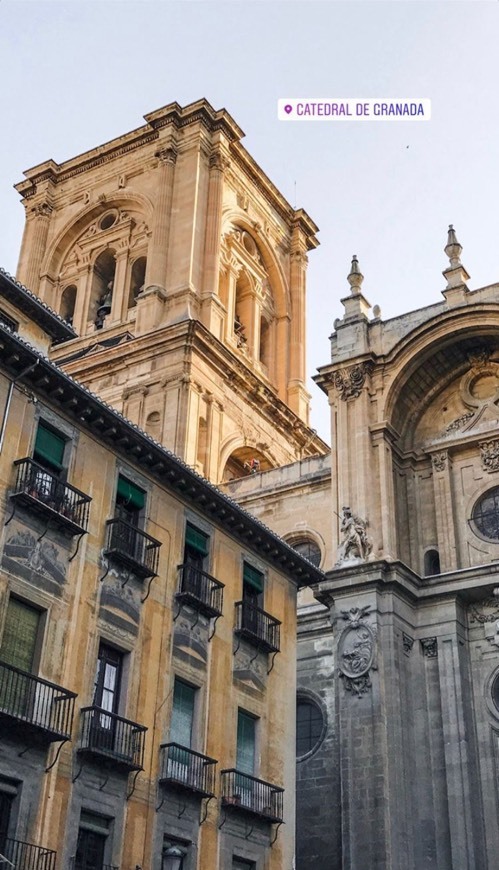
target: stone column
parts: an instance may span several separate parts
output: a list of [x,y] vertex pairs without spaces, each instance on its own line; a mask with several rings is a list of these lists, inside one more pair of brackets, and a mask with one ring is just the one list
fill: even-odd
[[453,570],[459,567],[458,564],[453,507],[455,503],[452,491],[451,472],[451,460],[446,450],[431,454],[432,463],[437,533],[437,539],[440,561],[440,567],[442,572]]
[[165,290],[166,286],[168,259],[168,245],[170,232],[171,214],[175,168],[177,149],[172,145],[157,152],[158,163],[157,194],[154,212],[154,218],[151,243],[148,256],[146,278],[145,283],[146,289],[153,285]]
[[397,557],[395,514],[395,504],[393,480],[392,444],[397,434],[387,425],[380,425],[372,429],[372,444],[377,454],[379,481],[380,528],[375,530],[379,533],[379,551],[376,555],[380,558],[391,559]]
[[305,238],[298,228],[294,228],[291,246],[290,265],[291,322],[290,327],[289,380],[288,393],[290,406],[303,420],[308,421],[309,396],[305,388],[306,374],[306,340],[305,336],[306,322],[306,271],[308,262]]
[[126,318],[127,307],[126,300],[128,293],[128,289],[126,286],[127,268],[129,251],[128,246],[118,249],[115,259],[116,264],[114,278],[111,312],[106,319],[108,326],[120,322]]
[[47,200],[32,206],[26,205],[27,215],[22,244],[22,251],[18,266],[17,279],[34,293],[38,293],[41,268],[46,249],[52,207]]
[[227,166],[228,162],[221,149],[217,149],[210,157],[209,166],[209,179],[205,236],[204,259],[203,297],[218,295],[222,217],[224,171]]

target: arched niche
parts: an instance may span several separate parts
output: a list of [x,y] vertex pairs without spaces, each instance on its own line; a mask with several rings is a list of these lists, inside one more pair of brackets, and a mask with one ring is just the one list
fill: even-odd
[[130,280],[128,299],[128,308],[132,308],[136,306],[138,297],[140,293],[144,288],[147,263],[147,256],[140,256],[132,262]]
[[75,284],[70,284],[64,288],[61,295],[61,299],[59,309],[60,316],[70,325],[72,325],[75,311],[77,292],[77,288]]
[[116,267],[116,253],[114,249],[107,248],[99,254],[93,264],[91,288],[88,311],[88,319],[92,321],[97,329],[102,328],[105,317],[111,313],[114,290]]
[[222,480],[226,482],[269,470],[273,467],[270,461],[259,449],[248,446],[240,446],[232,451],[225,464]]

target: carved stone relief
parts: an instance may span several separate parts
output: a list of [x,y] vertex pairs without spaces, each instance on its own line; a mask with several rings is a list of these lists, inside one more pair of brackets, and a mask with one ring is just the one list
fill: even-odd
[[428,658],[436,658],[438,655],[438,646],[436,637],[427,637],[429,638],[424,638],[420,641],[423,653],[424,656]]
[[372,370],[372,363],[364,362],[334,373],[333,380],[335,386],[339,392],[342,400],[345,401],[359,396],[365,383],[366,377]]
[[352,608],[348,611],[342,611],[342,619],[349,623],[343,629],[338,640],[337,653],[337,659],[340,676],[344,682],[345,690],[359,697],[366,693],[371,687],[370,671],[375,667],[375,631],[365,620],[370,609],[370,605],[360,608]]
[[480,450],[482,467],[485,471],[491,473],[499,470],[499,440],[491,440],[479,442],[479,446]]

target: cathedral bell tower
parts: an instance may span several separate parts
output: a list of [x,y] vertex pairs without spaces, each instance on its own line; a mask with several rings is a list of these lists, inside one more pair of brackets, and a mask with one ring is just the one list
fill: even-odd
[[25,172],[26,180],[17,185],[27,213],[17,278],[71,323],[79,337],[54,349],[54,361],[213,482],[219,482],[326,452],[326,446],[309,426],[309,396],[305,387],[305,307],[307,252],[317,247],[316,225],[304,211],[292,209],[240,143],[243,132],[225,110],[215,111],[205,99],[181,108],[176,102],[145,116],[146,125],[60,165],[50,160]]

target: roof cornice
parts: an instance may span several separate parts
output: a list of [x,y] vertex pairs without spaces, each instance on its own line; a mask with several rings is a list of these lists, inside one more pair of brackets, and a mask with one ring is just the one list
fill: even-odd
[[76,338],[78,334],[64,320],[45,303],[23,285],[16,281],[10,274],[0,267],[0,296],[11,302],[22,312],[44,329],[46,333],[52,337],[55,343],[64,342]]
[[[103,443],[146,471],[161,485],[192,505],[199,511],[220,525],[245,546],[255,551],[294,581],[298,587],[325,581],[325,575],[271,531],[265,524],[249,514],[235,502],[169,451],[59,368],[22,339],[0,324],[0,362],[8,376],[15,378],[75,421],[78,428],[87,428]],[[36,361],[36,368],[26,371]]]

